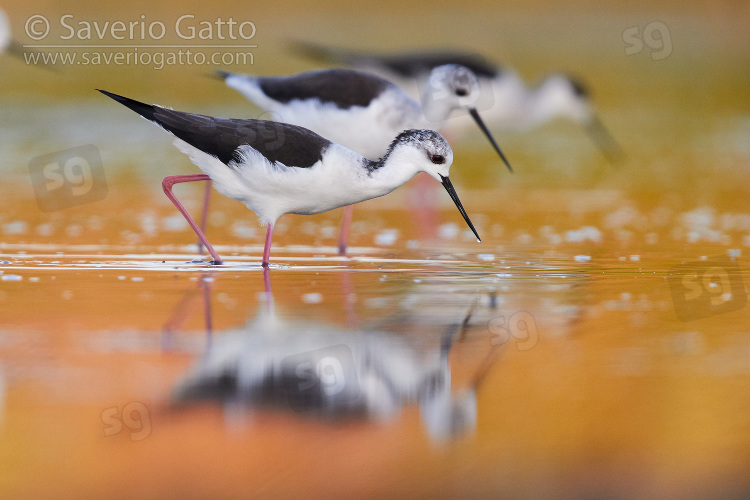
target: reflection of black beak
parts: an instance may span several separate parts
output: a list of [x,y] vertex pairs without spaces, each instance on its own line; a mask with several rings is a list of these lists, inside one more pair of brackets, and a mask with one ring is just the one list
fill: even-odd
[[475,108],[470,108],[469,110],[470,114],[480,128],[489,140],[494,148],[497,152],[511,173],[513,170],[509,163],[497,144],[490,132],[486,126]]
[[475,228],[470,220],[461,203],[449,178],[441,175],[442,184],[456,205],[458,209],[474,234],[479,242],[482,242]]
[[593,114],[586,127],[593,140],[601,150],[603,154],[609,162],[615,165],[619,164],[624,159],[625,154],[598,117]]

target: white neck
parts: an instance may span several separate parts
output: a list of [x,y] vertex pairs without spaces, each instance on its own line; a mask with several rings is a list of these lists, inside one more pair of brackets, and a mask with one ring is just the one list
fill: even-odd
[[585,101],[572,95],[569,90],[561,88],[553,82],[549,82],[527,92],[527,114],[529,122],[532,126],[559,118],[569,119],[579,123],[585,123],[590,119],[591,109]]
[[538,88],[528,90],[525,97],[526,111],[526,118],[528,125],[532,127],[545,122],[551,120],[561,113],[561,108],[560,103],[554,92],[550,87],[543,86]]
[[[332,144],[325,156],[325,174],[309,180],[305,185],[305,189],[312,193],[324,193],[325,199],[318,202],[319,206],[325,206],[327,210],[356,203],[388,194],[407,182],[420,171],[414,162],[403,154],[403,148],[396,148],[388,156],[376,161],[368,160],[354,152],[337,144]],[[330,184],[342,186],[331,193]],[[307,197],[313,199],[317,195],[311,195]]]
[[384,157],[377,161],[369,163],[371,169],[369,173],[366,181],[370,188],[382,192],[376,196],[381,196],[389,193],[407,182],[422,170],[408,157],[403,148],[395,148]]
[[421,107],[422,111],[421,122],[418,128],[423,128],[435,130],[440,130],[447,119],[455,108],[454,103],[449,100],[446,96],[434,95],[435,90],[430,87],[429,83],[425,85],[421,101]]

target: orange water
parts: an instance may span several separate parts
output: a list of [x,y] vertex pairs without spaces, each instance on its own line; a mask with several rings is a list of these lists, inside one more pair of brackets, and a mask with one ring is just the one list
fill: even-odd
[[[193,235],[160,191],[163,176],[196,171],[161,131],[92,91],[99,87],[184,110],[227,116],[256,116],[261,113],[194,67],[151,68],[123,66],[39,69],[4,55],[0,86],[1,171],[0,262],[0,496],[11,498],[78,497],[289,497],[740,498],[750,494],[747,472],[750,450],[750,335],[742,291],[749,278],[744,258],[750,247],[748,61],[746,8],[731,4],[652,7],[649,3],[603,6],[581,2],[566,11],[522,4],[505,11],[495,4],[369,7],[364,20],[336,6],[227,5],[220,15],[252,18],[257,26],[254,73],[295,72],[314,66],[285,52],[283,42],[292,37],[380,50],[430,45],[480,47],[487,56],[510,63],[530,80],[550,69],[566,68],[590,81],[602,118],[629,156],[621,166],[610,166],[576,125],[559,121],[530,132],[497,131],[497,138],[517,171],[509,175],[478,134],[456,143],[452,180],[484,241],[476,244],[445,193],[418,178],[389,196],[356,207],[349,258],[335,255],[341,212],[281,218],[275,234],[269,295],[259,265],[264,233],[244,206],[215,194],[207,234],[228,264],[219,269],[190,261],[198,255]],[[267,386],[264,397],[240,391],[222,400],[215,385],[199,400],[178,401],[178,394],[211,359],[225,352],[229,367],[289,363],[318,351],[359,373],[337,379],[359,395],[334,406],[294,406],[295,388]],[[72,208],[69,198],[52,198],[53,211],[41,211],[28,170],[34,157],[91,144],[99,155],[106,184],[93,199]],[[71,8],[77,19],[175,19],[174,8],[207,20],[218,15],[207,7],[136,6],[111,11],[83,4]],[[622,32],[658,21],[667,26],[673,49],[666,59],[652,59],[653,46],[628,57]],[[62,15],[60,8],[42,1],[35,7],[9,9],[17,39],[31,14]],[[194,214],[199,210],[202,187],[178,186],[176,190]],[[433,209],[415,213],[410,202],[421,188],[436,200]],[[366,399],[370,406],[345,416],[344,408]],[[420,390],[393,390],[421,379]]]

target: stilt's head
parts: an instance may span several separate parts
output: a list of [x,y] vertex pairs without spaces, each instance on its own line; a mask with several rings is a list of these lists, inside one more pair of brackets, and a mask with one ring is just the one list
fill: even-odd
[[423,90],[422,97],[423,110],[427,119],[438,122],[445,120],[451,111],[457,109],[473,109],[479,99],[480,89],[479,81],[473,72],[464,66],[452,64],[435,67],[431,72]]
[[[453,160],[453,153],[449,144],[438,132],[431,130],[412,130],[402,131],[392,142],[386,155],[386,161],[399,163],[401,165],[407,164],[411,166],[418,172],[425,172],[439,181],[442,175],[447,177]],[[399,165],[399,169],[404,168]]]
[[448,389],[438,388],[430,394],[420,396],[420,416],[431,438],[438,442],[442,442],[462,437],[473,432],[476,428],[477,422],[477,406],[476,393],[473,389],[460,391],[455,394],[451,393],[448,383]]
[[556,117],[560,117],[574,121],[580,124],[584,124],[588,122],[593,112],[593,108],[590,99],[590,93],[588,89],[580,80],[561,74],[548,75],[534,90],[536,103],[540,107],[539,111],[544,113],[546,119],[552,119]]
[[571,120],[583,126],[608,160],[613,163],[619,163],[624,157],[622,150],[598,117],[592,101],[590,92],[586,85],[576,78],[559,74],[546,77],[536,90],[536,104],[541,120],[549,120],[559,117]]
[[423,113],[428,120],[437,124],[447,119],[453,110],[462,109],[467,110],[488,139],[509,170],[512,172],[512,168],[478,113],[476,106],[480,98],[480,84],[475,74],[464,66],[452,64],[435,67],[431,72],[422,94],[422,105]]
[[463,207],[448,176],[453,159],[452,149],[445,139],[437,132],[430,130],[407,130],[399,134],[392,143],[384,160],[389,163],[397,163],[399,169],[408,165],[418,172],[424,172],[440,182],[449,194],[467,223],[479,241],[479,236]]

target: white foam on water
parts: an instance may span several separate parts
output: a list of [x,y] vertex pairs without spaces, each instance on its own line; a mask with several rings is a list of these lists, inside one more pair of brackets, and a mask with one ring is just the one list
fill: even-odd
[[375,243],[379,246],[392,246],[397,240],[400,232],[396,229],[385,229],[377,234],[375,237]]
[[319,304],[323,302],[323,297],[321,293],[307,293],[302,296],[303,303],[304,302],[310,304]]
[[24,221],[13,221],[15,222],[10,222],[3,225],[3,232],[7,235],[19,235],[26,234],[28,230],[28,224]]

